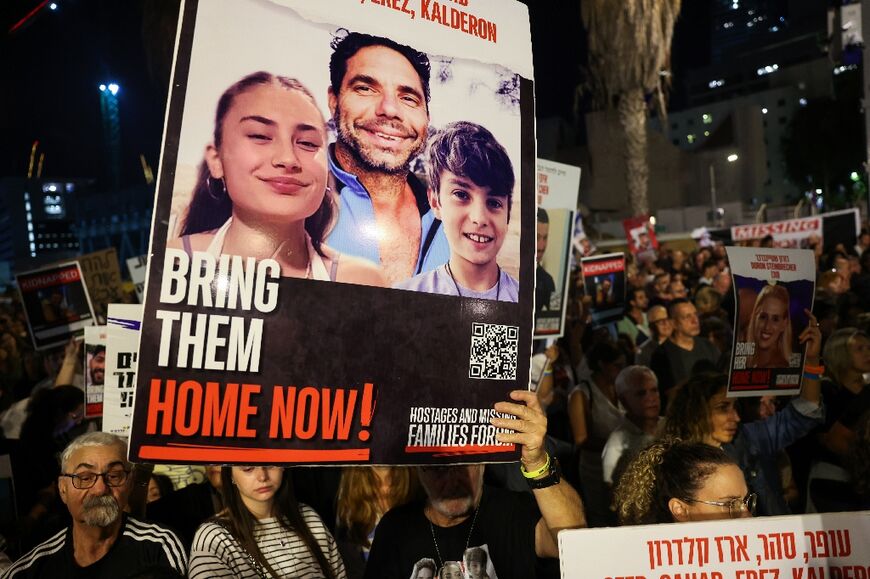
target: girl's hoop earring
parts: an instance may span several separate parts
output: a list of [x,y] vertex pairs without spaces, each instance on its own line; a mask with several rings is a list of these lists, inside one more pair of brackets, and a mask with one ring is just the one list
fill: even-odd
[[[222,201],[222,198],[217,196],[213,193],[212,181],[210,175],[207,178],[207,190],[209,195],[213,200],[218,201]],[[223,194],[225,198],[227,194],[226,185],[224,179],[220,177],[220,181]]]

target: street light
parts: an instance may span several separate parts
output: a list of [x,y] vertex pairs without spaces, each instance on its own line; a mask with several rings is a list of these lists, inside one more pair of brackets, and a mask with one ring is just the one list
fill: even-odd
[[739,158],[739,156],[735,153],[731,153],[733,154],[728,155],[727,160],[730,163],[732,163],[738,160]]

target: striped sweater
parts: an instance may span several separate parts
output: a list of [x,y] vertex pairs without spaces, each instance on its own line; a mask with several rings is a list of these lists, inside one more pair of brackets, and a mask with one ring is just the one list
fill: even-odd
[[[207,579],[230,578],[254,579],[262,576],[248,554],[241,547],[237,540],[222,526],[214,522],[206,522],[199,527],[194,538],[191,554],[189,577],[193,579]],[[306,579],[316,579],[324,576],[316,560],[296,533],[286,530],[276,518],[261,519],[255,526],[254,533],[259,548],[279,577]],[[315,511],[306,505],[299,505],[303,517],[314,537],[339,579],[346,578],[345,569],[335,541]]]

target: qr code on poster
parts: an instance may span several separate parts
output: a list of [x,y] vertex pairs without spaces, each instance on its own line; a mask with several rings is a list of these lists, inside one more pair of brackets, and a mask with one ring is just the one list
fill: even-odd
[[510,380],[516,380],[518,349],[519,327],[513,326],[479,323],[472,323],[472,337],[469,364],[469,377],[477,379]]

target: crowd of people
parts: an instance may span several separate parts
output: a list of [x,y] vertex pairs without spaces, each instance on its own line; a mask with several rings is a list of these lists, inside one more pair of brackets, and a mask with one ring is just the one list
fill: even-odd
[[[98,420],[83,418],[83,376],[105,370],[85,366],[78,341],[56,351],[36,352],[30,344],[20,302],[9,296],[2,303],[0,349],[3,364],[0,397],[3,452],[11,457],[17,516],[3,519],[5,577],[418,577],[557,577],[556,533],[566,528],[663,523],[798,513],[868,509],[870,501],[867,455],[870,451],[870,268],[857,255],[870,241],[863,231],[857,248],[838,247],[817,256],[818,284],[808,326],[795,340],[806,348],[805,367],[822,373],[805,372],[799,397],[726,397],[735,302],[723,246],[696,249],[693,254],[662,246],[653,262],[629,260],[625,318],[609,327],[594,327],[581,285],[572,285],[565,336],[551,344],[536,343],[532,390],[515,392],[495,409],[515,418],[495,418],[494,425],[517,432],[498,436],[523,448],[521,464],[438,467],[197,467],[133,465],[127,461],[125,440],[99,431]],[[772,310],[756,299],[750,303],[761,324]],[[822,283],[834,273],[839,283]]]
[[[776,290],[761,291],[750,300],[736,299],[724,245],[646,249],[642,260],[628,256],[624,319],[604,327],[591,323],[591,303],[615,303],[614,285],[602,286],[600,295],[584,296],[581,283],[571,283],[565,334],[554,344],[537,343],[530,389],[514,391],[494,408],[498,442],[518,445],[521,459],[515,464],[402,467],[148,466],[129,463],[124,439],[100,431],[99,420],[84,418],[83,377],[105,374],[96,355],[85,369],[79,341],[53,352],[33,350],[19,301],[8,296],[0,304],[0,455],[9,455],[14,484],[14,515],[1,518],[6,577],[251,577],[464,579],[558,577],[557,533],[564,529],[870,508],[870,412],[870,232],[863,230],[855,247],[816,245],[817,292],[806,328],[792,339],[805,351],[802,391],[793,398],[728,398],[727,386],[733,335],[742,333],[756,340],[749,367],[775,366],[791,359],[791,331]],[[432,140],[426,166],[428,190],[411,171],[411,160],[424,148],[427,134],[429,62],[422,53],[367,35],[351,34],[334,46],[328,99],[339,140],[328,148],[326,123],[309,91],[298,81],[261,72],[248,75],[224,91],[180,237],[168,241],[169,250],[276,258],[284,276],[383,286],[509,302],[518,301],[518,282],[495,261],[507,232],[515,183],[510,158],[488,130],[468,122],[449,123]],[[377,116],[408,106],[406,124],[369,122],[364,101],[382,90]],[[385,241],[358,239],[358,228],[384,224],[384,206],[391,217]],[[381,78],[383,59],[394,61],[406,80]],[[294,135],[284,158],[263,152],[286,137]],[[292,170],[295,174],[250,178],[260,166]],[[267,191],[302,200],[301,206],[270,204]],[[748,330],[732,325],[747,303]],[[267,103],[274,118],[256,114]],[[555,287],[552,278],[538,288]]]

